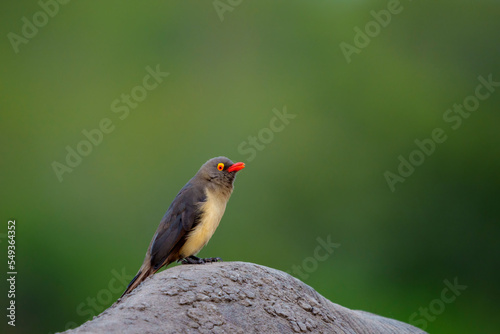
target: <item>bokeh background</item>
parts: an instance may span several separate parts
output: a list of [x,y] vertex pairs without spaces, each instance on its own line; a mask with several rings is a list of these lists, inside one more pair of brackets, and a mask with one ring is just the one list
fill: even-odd
[[[445,111],[474,93],[480,76],[500,81],[500,2],[494,1],[400,1],[400,12],[348,61],[339,46],[343,42],[354,45],[355,30],[374,20],[370,12],[387,9],[389,1],[236,1],[217,11],[212,1],[74,1],[59,5],[59,11],[15,52],[7,34],[22,35],[25,16],[30,22],[42,8],[36,1],[5,2],[0,5],[1,57],[1,212],[0,247],[2,256],[1,309],[6,309],[7,220],[17,220],[17,321],[14,329],[1,320],[2,333],[51,333],[83,323],[113,303],[140,266],[153,233],[174,196],[206,160],[222,154],[248,165],[237,177],[234,192],[218,231],[199,256],[219,256],[228,261],[247,261],[287,271],[312,261],[320,237],[341,245],[300,278],[334,303],[409,322],[412,315],[431,333],[494,333],[498,328],[499,201],[500,87],[454,130],[442,119]],[[392,192],[383,173],[397,173],[400,154],[407,159],[417,147],[414,140],[429,138],[434,128],[442,128],[448,138]],[[71,172],[63,174],[61,183],[53,169],[53,161],[65,164],[66,146],[74,148],[85,138],[81,131],[95,129],[107,117],[115,128]],[[111,103],[141,84],[148,67],[155,68],[170,74],[126,116],[112,111]],[[427,322],[419,309],[438,306],[445,283],[455,281],[468,287]],[[295,117],[269,139],[269,124],[284,108]],[[267,140],[251,155],[249,137],[260,135]]]

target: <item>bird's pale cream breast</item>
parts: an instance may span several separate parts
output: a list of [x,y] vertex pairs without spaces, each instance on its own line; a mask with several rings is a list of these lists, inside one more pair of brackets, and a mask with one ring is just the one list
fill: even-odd
[[214,233],[225,211],[226,205],[230,195],[220,192],[208,190],[207,187],[206,194],[206,201],[200,204],[201,211],[203,212],[199,223],[190,233],[180,251],[181,259],[192,255],[196,255],[208,242]]

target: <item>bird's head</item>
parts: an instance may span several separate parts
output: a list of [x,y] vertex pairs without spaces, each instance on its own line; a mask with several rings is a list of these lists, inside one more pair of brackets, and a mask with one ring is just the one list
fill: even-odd
[[237,172],[244,168],[245,164],[241,162],[234,163],[226,157],[221,156],[208,160],[200,169],[197,174],[197,177],[207,181],[214,187],[221,187],[231,189]]

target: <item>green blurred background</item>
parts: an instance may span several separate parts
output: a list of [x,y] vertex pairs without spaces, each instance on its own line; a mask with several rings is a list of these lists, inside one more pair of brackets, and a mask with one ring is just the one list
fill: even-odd
[[[301,279],[332,301],[352,309],[360,309],[407,322],[418,309],[438,306],[447,279],[468,287],[431,321],[416,323],[432,333],[492,333],[497,331],[500,197],[499,115],[500,87],[454,131],[442,118],[446,110],[475,92],[479,76],[500,81],[500,3],[496,1],[401,1],[400,10],[348,63],[339,43],[354,44],[355,29],[375,20],[369,12],[387,9],[388,1],[233,1],[220,16],[211,1],[185,1],[72,1],[59,7],[59,11],[15,52],[7,34],[22,35],[23,16],[30,21],[41,8],[35,0],[0,4],[2,42],[1,65],[1,255],[7,252],[6,225],[9,218],[17,220],[17,327],[7,326],[4,314],[0,329],[15,333],[48,333],[79,325],[113,303],[140,266],[153,233],[174,196],[207,159],[221,154],[248,165],[237,177],[234,192],[218,231],[199,256],[220,256],[226,261],[246,261],[284,270],[311,262],[320,237],[341,245]],[[385,171],[397,172],[399,154],[406,158],[417,148],[413,140],[429,138],[433,129],[442,127],[448,138],[392,193],[384,176]],[[54,161],[65,164],[66,150],[85,139],[81,130],[93,130],[107,117],[115,127],[60,183],[52,167]],[[171,73],[123,120],[111,108],[112,102],[141,84],[148,66],[155,68]],[[297,115],[251,156],[249,136],[264,136],[277,110]],[[6,307],[6,257],[2,255],[2,309]],[[116,280],[117,273],[125,273],[126,279]]]

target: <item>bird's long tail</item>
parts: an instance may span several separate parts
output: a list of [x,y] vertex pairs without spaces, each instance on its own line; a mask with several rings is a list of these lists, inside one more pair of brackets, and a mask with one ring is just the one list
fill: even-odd
[[127,288],[120,298],[129,293],[134,289],[148,277],[156,272],[154,269],[149,266],[146,268],[141,268],[134,278],[131,281],[127,287]]

